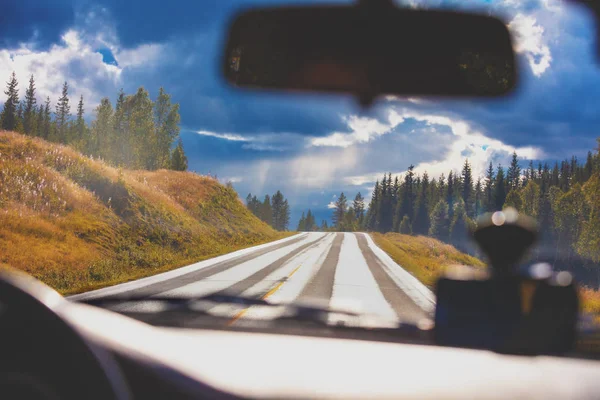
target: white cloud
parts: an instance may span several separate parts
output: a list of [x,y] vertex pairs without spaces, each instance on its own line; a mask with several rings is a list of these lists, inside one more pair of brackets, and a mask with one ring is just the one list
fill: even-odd
[[143,44],[138,47],[130,49],[125,49],[115,52],[115,58],[121,68],[139,67],[140,66],[148,67],[148,65],[160,60],[164,55],[166,48],[164,44],[151,43],[149,44]]
[[334,201],[331,201],[331,202],[327,204],[327,208],[330,209],[335,209],[336,207],[336,205]]
[[[34,75],[36,83],[38,102],[49,96],[53,100],[60,92],[61,87],[64,81],[69,81],[71,99],[75,99],[82,94],[88,106],[98,104],[100,96],[93,92],[92,82],[103,81],[115,87],[123,70],[117,66],[105,64],[102,60],[102,55],[96,52],[82,40],[81,35],[73,29],[63,35],[61,44],[53,45],[46,51],[35,51],[24,45],[16,49],[0,49],[0,78],[7,79],[14,70],[19,80],[21,97],[23,96],[30,75]],[[85,76],[80,79],[70,79],[73,67],[85,71]]]
[[233,177],[227,177],[218,179],[222,182],[227,183],[229,182],[233,184],[242,182],[244,181],[243,177],[235,176],[231,176]]
[[514,36],[516,42],[515,47],[516,51],[525,55],[534,74],[539,77],[549,68],[552,61],[552,57],[549,46],[544,41],[544,28],[537,24],[536,18],[532,16],[528,16],[518,13],[508,25]]
[[218,133],[206,131],[200,130],[202,131],[194,131],[198,134],[204,136],[212,137],[229,141],[249,142],[254,138],[248,137],[247,137],[237,134],[222,133]]
[[[69,85],[69,96],[74,104],[82,94],[88,115],[105,95],[113,95],[117,88],[123,85],[123,72],[133,67],[142,66],[146,68],[153,65],[166,50],[166,45],[150,43],[131,48],[121,47],[111,25],[105,21],[101,27],[97,24],[91,25],[95,30],[93,34],[84,30],[70,29],[63,34],[60,42],[43,51],[37,50],[34,42],[20,44],[19,48],[10,48],[0,49],[0,79],[7,80],[13,71],[17,74],[22,98],[30,76],[34,74],[38,102],[43,102],[46,97],[50,97],[53,104],[59,94],[63,83],[67,81]],[[97,51],[102,48],[109,48],[120,65],[111,65],[103,62],[103,56]]]
[[[459,170],[463,164],[465,159],[468,158],[472,168],[474,176],[483,176],[490,161],[501,162],[506,166],[510,156],[514,151],[521,159],[541,159],[545,156],[540,149],[533,147],[516,147],[508,145],[497,139],[490,138],[480,131],[475,129],[468,123],[459,119],[454,119],[444,115],[424,114],[405,109],[397,113],[397,118],[403,120],[409,118],[424,122],[433,127],[442,126],[450,128],[454,138],[449,150],[439,160],[419,163],[415,166],[415,172],[420,173],[427,171],[430,177],[437,177],[443,173],[447,174],[449,170]],[[344,183],[355,186],[359,186],[374,182],[382,177],[387,171],[378,171],[365,174],[348,176],[344,178]],[[393,175],[399,175],[406,171],[392,171]],[[427,140],[426,133],[422,133],[422,140]]]
[[341,147],[346,147],[360,143],[366,143],[389,132],[404,120],[390,117],[388,125],[375,119],[355,116],[350,116],[344,120],[350,129],[350,133],[335,132],[327,136],[316,138],[310,140],[310,146]]

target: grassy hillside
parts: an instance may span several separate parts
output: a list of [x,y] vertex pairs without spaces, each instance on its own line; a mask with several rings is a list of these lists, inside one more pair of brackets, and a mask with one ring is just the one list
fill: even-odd
[[372,233],[370,234],[377,245],[383,250],[396,262],[422,282],[429,287],[433,289],[436,279],[446,267],[453,265],[465,265],[479,267],[485,266],[479,259],[460,252],[452,246],[432,238],[421,236],[413,236],[395,233]]
[[220,184],[214,179],[186,172],[166,171],[132,171],[113,168],[100,161],[87,158],[70,148],[0,130],[0,266],[9,266],[24,270],[65,294],[79,292],[150,275],[241,248],[277,239],[287,235],[276,231],[253,216],[239,200],[235,191]]

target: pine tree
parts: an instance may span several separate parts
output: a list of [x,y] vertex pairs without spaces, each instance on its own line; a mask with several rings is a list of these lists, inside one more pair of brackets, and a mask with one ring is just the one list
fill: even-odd
[[466,213],[465,205],[462,199],[460,199],[455,203],[454,217],[451,223],[450,228],[449,238],[450,243],[458,249],[464,252],[468,250],[467,244],[469,235],[470,221]]
[[290,209],[289,204],[287,199],[284,199],[283,205],[282,205],[280,213],[279,220],[280,226],[282,231],[286,231],[288,228],[289,223],[290,219]]
[[398,207],[395,214],[393,227],[394,231],[398,231],[400,223],[405,215],[411,220],[415,214],[415,197],[414,169],[414,165],[410,165],[404,178],[404,180],[401,186],[401,194]]
[[509,191],[514,189],[518,189],[520,185],[520,176],[521,170],[518,162],[518,158],[516,152],[513,152],[511,163],[507,171],[506,180],[506,190]]
[[127,127],[125,111],[125,93],[121,87],[115,107],[114,120],[114,125],[110,137],[105,138],[106,147],[110,150],[111,160],[117,165],[128,164],[133,157],[132,152],[133,143]]
[[550,186],[559,186],[559,169],[558,162],[556,162],[553,168],[550,179]]
[[527,215],[536,219],[538,212],[539,198],[540,194],[540,190],[539,185],[535,183],[534,179],[530,179],[526,186],[522,189],[521,193],[522,207],[522,212]]
[[357,221],[359,226],[362,226],[364,221],[365,206],[364,199],[361,194],[362,193],[358,192],[355,197],[352,206],[354,210]]
[[518,190],[516,189],[511,189],[507,196],[506,197],[505,202],[503,206],[503,208],[511,207],[517,210],[517,211],[521,211],[523,207],[522,205],[522,201],[521,196]]
[[332,222],[336,229],[340,229],[342,225],[344,220],[344,216],[348,209],[347,204],[347,199],[344,193],[342,192],[336,201],[335,206],[332,217]]
[[305,221],[306,223],[305,216],[304,212],[303,212],[298,224],[297,229],[297,231],[301,232],[305,231],[306,227]]
[[170,150],[172,144],[179,134],[180,129],[179,126],[180,121],[179,104],[171,104],[171,96],[166,93],[161,86],[158,97],[154,104],[154,116],[155,136],[152,141],[154,142],[153,150],[155,154],[151,163],[153,169],[168,167]]
[[366,222],[366,226],[367,230],[372,231],[378,231],[379,227],[378,214],[379,216],[379,198],[381,190],[379,181],[376,181],[372,194],[367,213]]
[[269,195],[265,195],[263,202],[261,203],[259,207],[259,211],[257,216],[264,222],[272,226],[273,218],[273,216],[271,204],[271,200]]
[[409,217],[405,214],[399,226],[399,232],[402,234],[412,235],[412,229]]
[[445,200],[448,205],[448,216],[452,221],[453,217],[454,201],[455,200],[454,193],[455,190],[454,185],[454,176],[453,171],[450,171],[448,175],[447,183],[446,194]]
[[501,165],[498,165],[497,170],[494,186],[494,210],[500,211],[503,207],[504,203],[506,199],[506,188],[505,184],[504,171]]
[[37,114],[35,119],[36,121],[36,128],[35,135],[39,137],[43,137],[44,135],[44,105],[40,104],[37,110]]
[[44,105],[43,124],[42,137],[45,139],[49,139],[52,135],[52,130],[50,104],[50,99],[48,96]]
[[106,138],[112,134],[113,120],[113,109],[109,99],[107,98],[103,98],[95,110],[96,118],[92,123],[91,128],[91,133],[86,144],[86,152],[91,155],[97,156],[102,156],[106,157],[106,153],[102,153],[104,148],[103,144],[106,143]]
[[431,214],[431,219],[429,235],[434,237],[438,239],[443,241],[447,241],[449,237],[449,233],[450,223],[448,213],[448,203],[443,199],[436,204]]
[[430,223],[428,210],[429,208],[429,201],[428,197],[429,187],[429,181],[427,173],[425,172],[422,179],[419,194],[417,201],[417,206],[414,221],[412,225],[412,230],[415,234],[422,235],[426,235],[429,231],[429,225]]
[[155,132],[153,103],[147,90],[140,86],[134,96],[126,96],[124,108],[125,108],[126,123],[129,134],[131,148],[130,151],[131,159],[128,166],[135,168],[156,169],[158,164],[154,147],[155,145],[155,140],[149,140],[148,136]]
[[322,220],[320,229],[325,232],[326,231],[329,229],[328,225],[326,220]]
[[597,200],[600,199],[600,174],[596,173],[590,177],[583,187],[583,193],[586,200],[589,213],[581,228],[581,232],[576,244],[576,249],[579,254],[595,263],[600,263],[600,201]]
[[25,133],[24,130],[23,120],[24,114],[24,103],[20,102],[17,109],[17,117],[16,119],[17,123],[15,129],[15,131],[22,134]]
[[487,170],[485,179],[486,179],[484,191],[485,201],[485,212],[491,212],[496,210],[496,206],[494,198],[494,189],[493,191],[495,180],[495,176],[492,162],[490,162]]
[[476,182],[474,193],[474,212],[473,216],[476,218],[482,213],[483,209],[483,189],[481,181],[481,178],[478,178]]
[[472,218],[474,215],[474,209],[472,195],[473,189],[473,185],[472,170],[467,158],[466,158],[462,171],[462,198],[465,204],[466,212],[468,216]]
[[68,85],[66,80],[63,85],[61,96],[58,101],[56,105],[56,119],[57,139],[62,143],[66,143],[69,139],[68,135],[70,116],[70,108],[68,96]]
[[77,109],[76,132],[78,141],[79,140],[83,140],[85,137],[85,130],[84,109],[83,97],[81,94]]
[[180,138],[177,145],[173,150],[171,155],[170,168],[177,171],[186,171],[188,167],[188,161],[184,151],[183,144]]
[[35,87],[35,83],[33,75],[31,75],[28,88],[26,89],[25,98],[25,103],[23,121],[23,125],[25,134],[31,135],[35,135],[35,128],[34,124],[36,115],[36,106]]
[[592,176],[593,172],[593,164],[594,166],[593,156],[591,151],[588,151],[585,165],[584,166],[584,181],[587,181]]
[[10,79],[7,83],[7,87],[4,93],[7,97],[3,109],[1,116],[2,122],[2,129],[10,131],[16,130],[18,121],[17,116],[17,110],[20,104],[19,100],[18,91],[18,83],[15,72],[13,72]]
[[309,209],[307,213],[305,224],[306,226],[306,230],[309,231],[313,231],[315,227],[315,222],[314,217],[311,210]]

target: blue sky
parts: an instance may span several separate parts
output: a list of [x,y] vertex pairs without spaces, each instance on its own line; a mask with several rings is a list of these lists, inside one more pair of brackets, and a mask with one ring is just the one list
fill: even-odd
[[63,80],[69,81],[73,101],[83,94],[89,118],[104,95],[114,99],[121,86],[128,93],[143,85],[155,96],[162,85],[181,106],[182,136],[192,171],[215,174],[224,181],[231,180],[243,199],[249,191],[261,195],[281,189],[292,204],[294,223],[303,209],[312,208],[319,219],[329,217],[328,205],[341,190],[351,198],[359,191],[368,197],[375,180],[385,172],[402,173],[411,163],[435,176],[460,167],[467,156],[479,174],[490,160],[507,165],[510,154],[516,150],[524,165],[533,160],[554,160],[577,155],[581,160],[594,145],[599,129],[600,69],[593,52],[594,36],[592,18],[580,8],[553,0],[407,1],[411,6],[463,8],[501,16],[509,25],[519,57],[520,87],[513,97],[497,100],[382,99],[376,107],[364,113],[351,98],[334,96],[284,95],[241,93],[225,86],[217,71],[218,59],[228,20],[236,10],[256,4],[274,4],[282,1],[218,0],[164,2],[151,0],[119,1],[22,0],[11,5],[0,16],[0,78],[6,80],[13,70],[18,74],[23,94],[26,81],[31,72],[36,76],[39,98],[50,96],[53,101],[58,97]]

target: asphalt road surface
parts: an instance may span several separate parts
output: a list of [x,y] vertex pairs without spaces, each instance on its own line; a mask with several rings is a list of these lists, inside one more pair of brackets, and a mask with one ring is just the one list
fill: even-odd
[[[224,293],[261,298],[274,302],[310,302],[341,309],[348,309],[389,318],[413,321],[429,315],[434,308],[435,300],[431,291],[398,265],[378,247],[368,235],[363,233],[329,233],[316,232],[300,234],[278,241],[242,250],[150,277],[70,297],[71,301],[114,296],[200,296],[212,293]],[[258,308],[240,311],[229,306],[220,305],[213,308],[216,313],[231,313],[233,324],[238,318],[257,317]],[[146,301],[119,306],[125,311],[140,311],[151,306]]]

